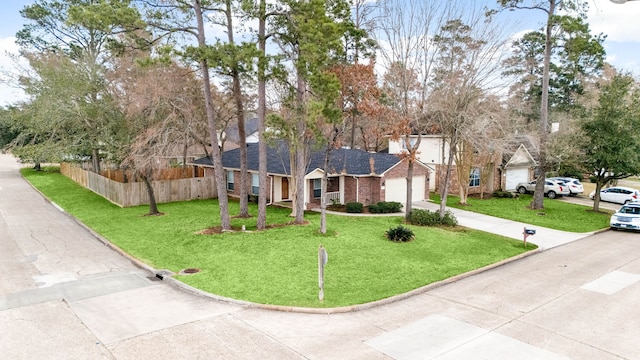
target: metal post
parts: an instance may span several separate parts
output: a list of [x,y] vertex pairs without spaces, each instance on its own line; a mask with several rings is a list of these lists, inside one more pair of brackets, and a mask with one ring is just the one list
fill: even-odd
[[328,259],[328,254],[321,244],[318,250],[318,276],[319,294],[318,296],[320,301],[324,301],[324,268],[327,263]]

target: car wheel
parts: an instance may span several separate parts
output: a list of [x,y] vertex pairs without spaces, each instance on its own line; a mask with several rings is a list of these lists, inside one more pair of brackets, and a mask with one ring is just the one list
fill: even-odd
[[556,193],[554,191],[550,191],[547,193],[547,197],[550,199],[555,199],[556,197]]
[[526,194],[526,188],[522,186],[518,188],[518,192],[521,194]]

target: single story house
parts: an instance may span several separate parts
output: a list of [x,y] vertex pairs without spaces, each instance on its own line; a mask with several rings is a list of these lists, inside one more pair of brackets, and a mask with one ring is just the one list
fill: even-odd
[[[383,201],[406,202],[406,180],[408,160],[389,153],[371,153],[361,150],[340,148],[332,150],[328,169],[324,168],[324,150],[312,151],[305,173],[304,190],[305,209],[320,207],[321,183],[323,175],[327,171],[328,180],[326,197],[328,204],[337,203],[359,202],[368,205]],[[291,177],[289,149],[283,142],[278,145],[267,146],[268,203],[292,201],[292,190],[295,185]],[[240,191],[236,185],[240,168],[240,149],[232,149],[222,153],[222,161],[226,174],[226,188],[229,196],[239,196]],[[429,198],[429,183],[432,170],[429,166],[417,161],[414,166],[412,193],[413,202]],[[255,195],[259,193],[258,156],[258,143],[247,143],[247,165],[250,176],[248,193]],[[191,165],[205,167],[205,176],[213,175],[213,165],[209,156],[194,161]]]

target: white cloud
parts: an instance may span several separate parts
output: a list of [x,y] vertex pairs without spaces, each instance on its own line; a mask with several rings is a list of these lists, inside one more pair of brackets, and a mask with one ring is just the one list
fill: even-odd
[[595,34],[603,33],[607,35],[607,41],[618,42],[640,42],[640,37],[637,36],[640,31],[640,22],[637,21],[640,14],[640,0],[630,1],[624,4],[615,4],[608,0],[593,0],[590,3],[590,9],[588,15],[588,19],[592,32]]
[[20,71],[19,68],[26,66],[26,61],[21,59],[17,65],[15,58],[18,53],[18,47],[15,43],[15,37],[9,37],[0,39],[0,69],[2,69],[0,72],[0,106],[3,106],[15,103],[26,99],[26,96],[22,90],[16,86],[16,74]]

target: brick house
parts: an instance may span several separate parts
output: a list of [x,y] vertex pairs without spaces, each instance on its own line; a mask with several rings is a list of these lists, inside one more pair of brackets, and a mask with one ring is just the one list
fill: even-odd
[[[305,209],[320,207],[321,180],[326,170],[328,178],[326,197],[328,203],[339,203],[358,202],[368,205],[383,201],[394,201],[406,203],[406,178],[408,161],[392,154],[384,153],[370,153],[362,150],[336,149],[331,152],[329,169],[324,169],[324,150],[313,151],[310,155],[305,176],[304,187]],[[267,147],[268,203],[292,201],[292,190],[295,185],[290,175],[289,150],[285,144]],[[232,149],[222,153],[222,162],[226,173],[227,191],[230,196],[239,196],[240,191],[236,185],[240,168],[240,149]],[[414,166],[412,197],[413,201],[429,199],[429,184],[432,168],[418,161]],[[258,143],[248,143],[247,148],[247,164],[250,177],[248,188],[248,194],[258,195]],[[205,176],[212,176],[213,166],[210,158],[204,157],[194,161],[191,165],[205,167]]]

